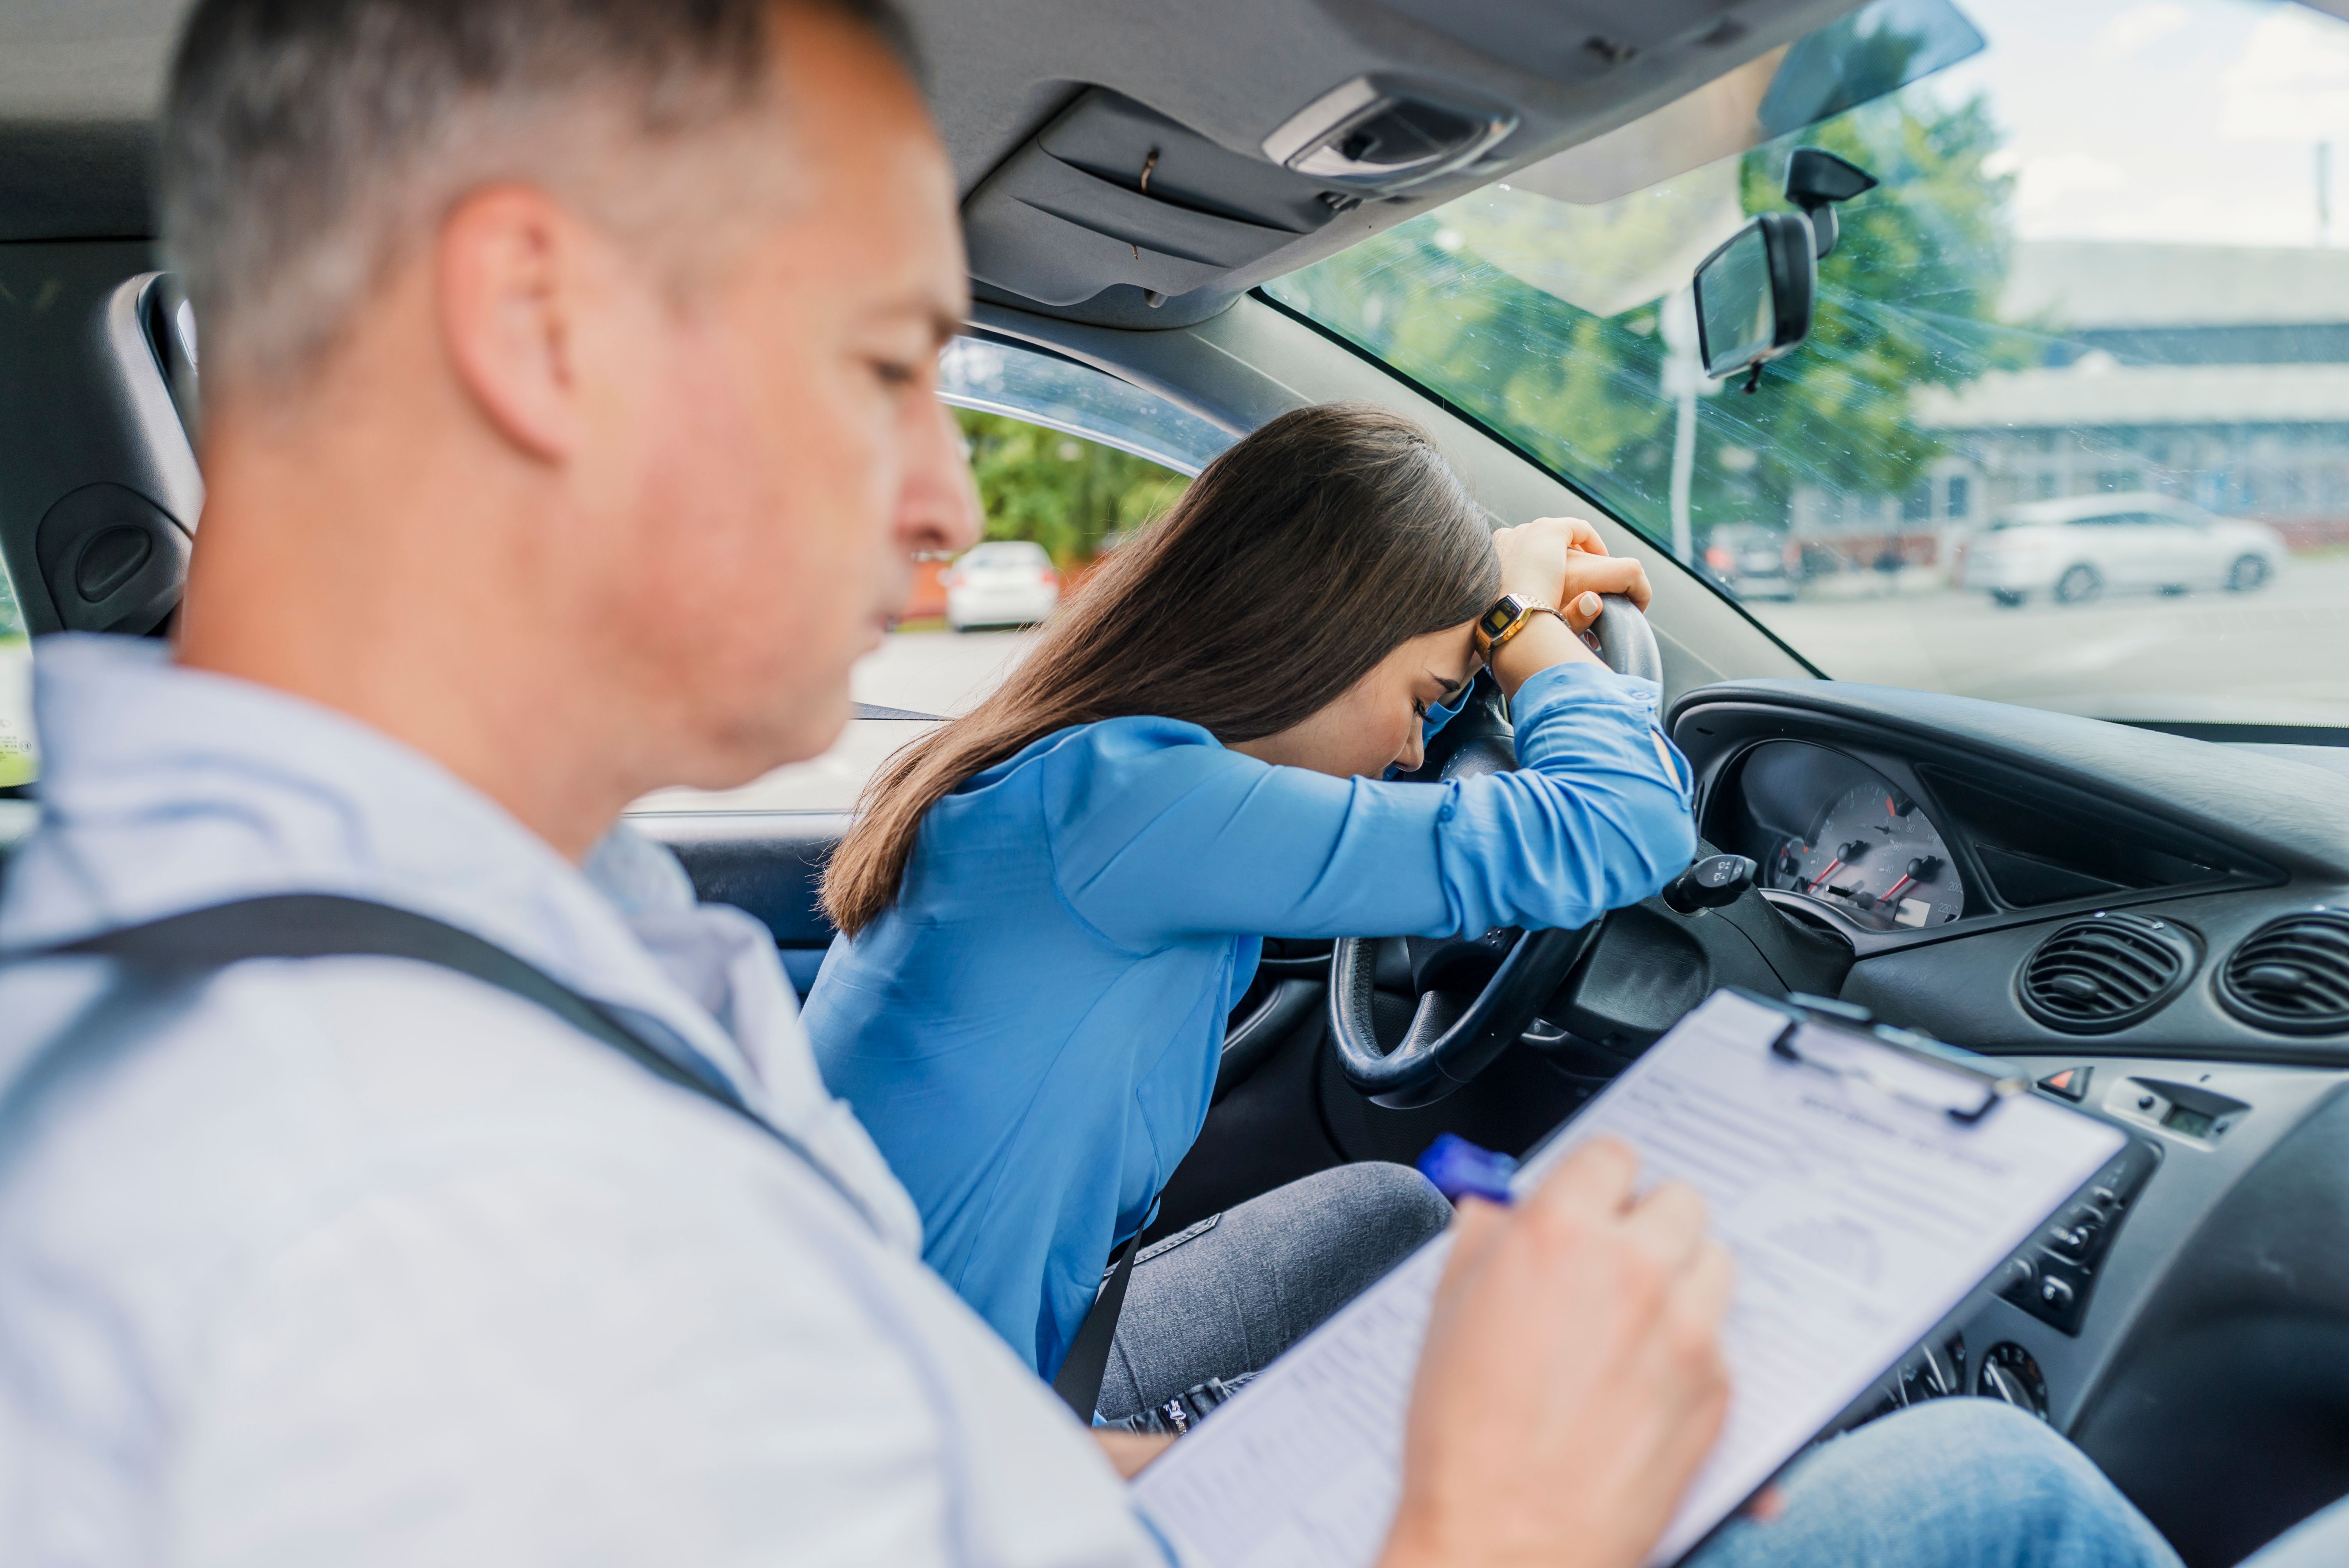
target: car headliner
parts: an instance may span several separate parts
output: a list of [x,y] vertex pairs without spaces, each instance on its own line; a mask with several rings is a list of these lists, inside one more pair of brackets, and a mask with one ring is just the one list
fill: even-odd
[[[982,298],[1105,325],[1173,328],[1216,314],[1245,288],[1330,253],[1475,186],[1627,122],[1852,9],[1853,0],[902,0],[927,64],[932,97],[966,199],[1090,87],[1108,88],[1274,173],[1260,147],[1267,135],[1322,94],[1359,75],[1380,74],[1506,105],[1523,122],[1487,160],[1458,176],[1367,203],[1152,309],[1140,288],[1104,273],[1097,297],[1055,309],[983,284]],[[152,232],[145,189],[152,115],[172,37],[187,0],[40,0],[0,9],[0,241],[140,237]],[[1556,41],[1539,75],[1524,64],[1531,36]],[[1214,225],[1212,214],[1161,203],[1173,224]],[[1052,243],[1045,230],[1009,245]]]

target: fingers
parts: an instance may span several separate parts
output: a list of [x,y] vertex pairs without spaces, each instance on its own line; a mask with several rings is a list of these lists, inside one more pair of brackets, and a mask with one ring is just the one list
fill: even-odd
[[1592,592],[1625,595],[1643,610],[1652,594],[1644,569],[1636,560],[1578,552],[1568,555],[1565,563],[1565,592],[1571,593]]
[[1578,634],[1588,631],[1595,623],[1602,612],[1604,603],[1597,593],[1586,592],[1571,599],[1560,609],[1570,628]]
[[1553,1216],[1619,1215],[1630,1206],[1637,1172],[1637,1157],[1627,1144],[1614,1138],[1598,1138],[1568,1156],[1521,1206],[1528,1210]]
[[1469,1195],[1457,1202],[1451,1228],[1454,1237],[1452,1253],[1446,1264],[1446,1278],[1472,1269],[1500,1232],[1506,1210],[1495,1204]]
[[1605,555],[1609,552],[1592,522],[1579,518],[1543,518],[1536,520],[1526,527],[1560,530],[1566,533],[1568,545],[1571,549],[1593,554]]
[[1691,1266],[1707,1235],[1703,1201],[1692,1186],[1676,1181],[1661,1184],[1633,1206],[1624,1228],[1625,1238],[1675,1273]]

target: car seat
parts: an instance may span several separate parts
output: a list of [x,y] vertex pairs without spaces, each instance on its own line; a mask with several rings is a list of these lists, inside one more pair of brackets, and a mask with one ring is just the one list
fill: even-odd
[[48,308],[20,316],[6,348],[21,377],[9,401],[15,431],[0,468],[0,502],[11,576],[29,630],[37,634],[62,630],[146,634],[164,626],[181,598],[204,491],[191,436],[196,381],[196,346],[191,313],[171,274],[147,270],[112,283],[67,267],[41,281]]

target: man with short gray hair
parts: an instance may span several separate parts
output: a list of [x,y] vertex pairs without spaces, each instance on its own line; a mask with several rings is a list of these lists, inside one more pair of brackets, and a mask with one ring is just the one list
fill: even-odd
[[[847,673],[905,596],[914,554],[973,540],[974,498],[934,384],[936,353],[967,307],[952,175],[905,65],[902,32],[872,0],[199,0],[174,72],[165,132],[165,235],[204,328],[206,512],[177,645],[57,637],[38,654],[45,816],[0,897],[0,1552],[6,1563],[1141,1564],[1161,1557],[1116,1479],[1155,1449],[1094,1439],[920,1263],[915,1212],[852,1116],[822,1090],[769,934],[740,912],[697,904],[676,861],[614,825],[626,802],[659,785],[727,786],[828,747],[847,717]],[[1724,1264],[1685,1190],[1635,1196],[1629,1155],[1597,1146],[1513,1212],[1468,1204],[1423,1365],[1390,1566],[1546,1562],[1631,1568],[1652,1543],[1722,1417]],[[2061,1469],[2000,1517],[2067,1563],[2133,1528]],[[1811,1558],[1840,1516],[1833,1462],[1806,1471],[1785,1522],[1727,1550]],[[1921,1487],[1902,1498],[1917,1540],[1946,1538]]]

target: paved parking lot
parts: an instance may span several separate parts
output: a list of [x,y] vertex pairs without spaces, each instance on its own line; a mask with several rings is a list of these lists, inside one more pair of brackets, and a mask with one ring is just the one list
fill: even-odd
[[[967,710],[997,684],[1032,640],[1033,633],[923,631],[896,633],[856,667],[851,691],[857,702],[950,717]],[[839,743],[823,758],[778,770],[740,789],[719,792],[667,789],[638,802],[638,810],[845,810],[851,807],[862,784],[890,753],[932,727],[902,720],[852,721]]]
[[894,633],[881,649],[857,665],[851,686],[859,702],[948,717],[965,712],[1002,679],[1033,639],[1033,632],[1006,631],[970,632],[922,631]]
[[2038,602],[2013,610],[1998,608],[1984,595],[1939,589],[1927,593],[1749,606],[1762,622],[1835,678],[1934,689],[2117,718],[2349,725],[2349,556],[2294,560],[2272,584],[2256,592],[2115,596],[2076,606]]

